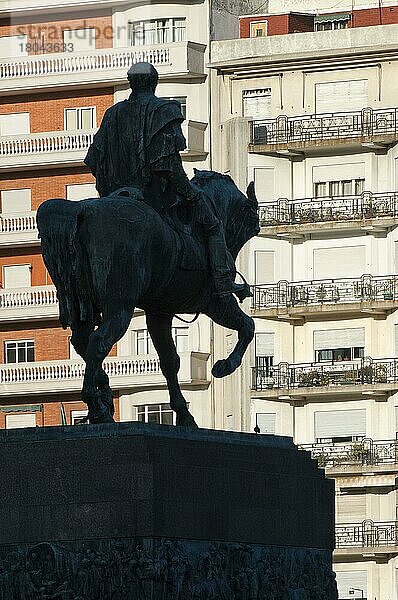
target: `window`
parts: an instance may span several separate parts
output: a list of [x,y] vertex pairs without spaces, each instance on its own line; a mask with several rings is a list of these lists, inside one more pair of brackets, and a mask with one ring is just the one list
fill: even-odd
[[29,427],[36,427],[36,413],[24,413],[22,414],[10,414],[6,415],[5,420],[5,425],[6,429],[22,428]]
[[342,111],[350,111],[361,110],[369,105],[368,90],[368,79],[337,81],[316,83],[315,88],[316,114],[329,113],[336,113]]
[[18,341],[5,341],[5,361],[7,364],[18,363],[30,362],[34,362],[35,359],[34,354],[34,340],[22,340]]
[[147,45],[157,45],[185,41],[186,27],[186,22],[185,18],[172,18],[170,19],[161,19],[146,21],[142,21],[130,23],[130,45],[134,46]]
[[172,327],[172,334],[173,338],[176,348],[177,352],[184,352],[188,351],[188,345],[189,327]]
[[256,413],[256,426],[260,429],[260,434],[275,435],[276,413]]
[[350,18],[347,18],[343,20],[331,20],[319,22],[315,21],[315,31],[321,31],[334,30],[345,29],[349,27]]
[[76,201],[90,198],[95,198],[99,196],[94,183],[88,183],[86,184],[72,184],[66,186],[66,199]]
[[313,252],[313,279],[347,278],[360,277],[367,272],[366,259],[366,246],[344,246],[331,248],[316,248]]
[[348,347],[346,348],[328,349],[316,351],[316,362],[332,361],[334,362],[349,361],[362,358],[364,357],[364,347]]
[[155,404],[151,405],[142,405],[136,407],[137,411],[137,420],[141,422],[163,424],[170,425],[174,425],[174,413],[171,408],[169,404]]
[[187,97],[164,97],[164,99],[173,100],[174,100],[178,101],[181,107],[181,111],[184,118],[185,120],[187,117]]
[[30,133],[30,113],[18,113],[4,114],[0,115],[0,136],[22,135]]
[[363,439],[366,435],[366,409],[354,409],[352,410],[315,411],[314,416],[314,430],[316,443],[332,443],[352,441],[357,441]]
[[28,265],[13,265],[3,266],[3,287],[8,289],[12,288],[26,288],[31,286],[31,265],[27,264]]
[[72,410],[71,413],[71,425],[78,425],[87,424],[88,410]]
[[148,354],[156,354],[156,351],[154,347],[148,331],[147,329],[142,329],[134,332],[135,338],[135,352],[137,355]]
[[262,119],[271,117],[271,88],[265,88],[263,89],[243,90],[243,116],[248,117]]
[[21,56],[29,54],[26,49],[28,40],[27,35],[18,35],[14,36],[0,36],[0,57],[4,58],[8,58]]
[[266,21],[256,21],[258,22],[254,22],[250,23],[250,37],[263,37],[267,36],[267,30],[268,22]]
[[1,191],[1,210],[2,214],[18,213],[31,212],[31,189],[25,188],[27,189],[5,190]]
[[365,178],[358,178],[359,179],[323,182],[318,182],[314,184],[314,194],[315,198],[343,196],[356,195],[361,195],[364,190]]
[[67,30],[63,30],[63,40],[69,49],[69,44],[72,44],[73,48],[73,52],[85,51],[86,50],[95,49],[95,28],[83,28],[85,29]]
[[96,126],[95,107],[80,107],[76,108],[71,108],[65,109],[65,130],[77,130],[81,129],[86,130],[92,129]]

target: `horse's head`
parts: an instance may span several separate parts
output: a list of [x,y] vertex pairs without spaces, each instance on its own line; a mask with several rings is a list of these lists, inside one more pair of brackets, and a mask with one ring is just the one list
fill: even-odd
[[201,171],[195,170],[195,176],[191,182],[201,187],[206,193],[214,204],[215,209],[224,226],[226,241],[228,248],[235,259],[240,250],[247,241],[258,234],[260,230],[259,226],[258,205],[255,193],[254,182],[249,183],[246,197],[237,187],[229,175],[208,171]]

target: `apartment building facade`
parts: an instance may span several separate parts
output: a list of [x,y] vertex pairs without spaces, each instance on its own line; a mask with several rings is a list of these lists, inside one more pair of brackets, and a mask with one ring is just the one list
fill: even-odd
[[[57,322],[58,308],[55,290],[42,262],[35,218],[37,208],[45,199],[58,197],[73,200],[96,196],[94,179],[83,163],[84,156],[107,108],[130,95],[126,74],[132,63],[143,60],[153,63],[161,75],[157,95],[179,100],[186,120],[183,126],[188,145],[182,156],[187,173],[192,174],[194,168],[208,168],[209,134],[207,63],[209,40],[209,5],[207,1],[170,4],[159,3],[137,4],[133,2],[50,2],[46,3],[25,1],[0,4],[0,284],[0,427],[19,427],[78,423],[85,416],[85,407],[79,396],[83,374],[83,364],[70,345],[70,331],[62,331]],[[144,315],[138,310],[127,334],[113,350],[105,366],[116,394],[116,419],[171,423],[173,418],[158,360],[148,337]],[[210,322],[201,318],[192,327],[176,319],[173,334],[182,359],[180,380],[192,411],[203,426],[212,426],[211,395],[209,391],[209,356],[211,348]]]
[[[244,370],[241,400],[225,407],[223,418],[238,429],[259,427],[262,434],[288,435],[314,455],[336,481],[336,549],[334,557],[340,599],[396,600],[398,596],[397,458],[398,372],[398,295],[398,223],[397,203],[398,167],[396,85],[398,71],[397,24],[363,26],[278,35],[262,35],[212,43],[212,152],[214,169],[229,172],[242,186],[254,179],[260,204],[261,233],[240,260],[254,283],[254,298],[249,309],[256,322],[256,339]],[[330,2],[302,2],[300,6],[315,13],[330,12]],[[280,13],[284,3],[270,3]],[[271,12],[258,20],[271,22]],[[338,9],[352,9],[341,2]],[[225,393],[232,399],[232,387]]]

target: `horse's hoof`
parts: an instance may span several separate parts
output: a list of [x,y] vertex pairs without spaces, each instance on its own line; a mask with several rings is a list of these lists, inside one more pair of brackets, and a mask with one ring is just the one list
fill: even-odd
[[190,411],[184,411],[181,413],[177,412],[176,417],[176,425],[179,426],[189,427],[195,429],[199,428],[198,427],[193,417],[189,412]]
[[212,375],[217,378],[222,378],[227,376],[233,373],[238,367],[241,363],[235,363],[229,358],[226,359],[218,360],[214,365],[212,369]]

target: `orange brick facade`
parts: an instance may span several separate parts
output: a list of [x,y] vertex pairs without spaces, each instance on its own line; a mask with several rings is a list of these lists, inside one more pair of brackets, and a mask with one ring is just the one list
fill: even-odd
[[[250,24],[260,21],[267,21],[267,35],[269,36],[308,32],[314,31],[315,25],[314,15],[309,15],[298,13],[289,13],[285,14],[240,17],[240,38],[250,38]],[[347,27],[363,27],[379,25],[398,24],[398,5],[396,6],[357,10],[350,12],[351,18]]]
[[98,127],[105,112],[113,103],[113,89],[102,89],[97,92],[93,90],[88,91],[60,92],[38,94],[29,96],[17,96],[5,97],[0,100],[0,114],[20,113],[27,112],[30,114],[30,129],[31,133],[37,133],[53,131],[60,131],[65,129],[65,109],[69,108],[86,107],[96,106],[96,123],[93,125]]
[[[112,15],[108,12],[101,11],[94,15],[92,13],[85,13],[75,14],[73,19],[64,19],[60,17],[42,23],[40,16],[35,20],[31,18],[27,20],[14,18],[12,21],[8,20],[0,21],[0,36],[27,36],[28,54],[48,53],[52,54],[63,50],[62,45],[64,41],[63,32],[66,30],[87,29],[94,30],[93,48],[112,48],[113,42]],[[35,45],[35,44],[39,45],[39,51]]]
[[52,198],[66,198],[67,193],[66,189],[68,185],[90,183],[94,183],[94,178],[89,171],[82,166],[81,168],[59,169],[48,169],[0,174],[0,190],[31,189],[32,210],[37,210],[41,203],[46,200]]

